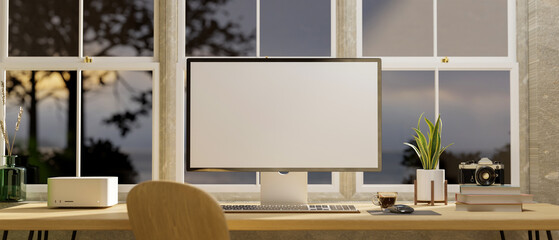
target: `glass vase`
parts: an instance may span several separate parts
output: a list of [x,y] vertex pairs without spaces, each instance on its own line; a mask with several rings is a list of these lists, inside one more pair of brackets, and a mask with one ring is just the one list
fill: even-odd
[[25,168],[21,167],[16,167],[15,162],[17,155],[13,155],[9,156],[4,156],[5,165],[0,167],[0,201],[5,202],[24,201],[26,198],[26,172]]

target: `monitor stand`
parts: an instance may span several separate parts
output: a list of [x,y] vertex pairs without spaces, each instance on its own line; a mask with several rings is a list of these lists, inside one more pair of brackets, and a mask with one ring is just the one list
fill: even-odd
[[260,172],[261,180],[260,178],[261,186],[261,205],[292,205],[307,204],[307,172]]

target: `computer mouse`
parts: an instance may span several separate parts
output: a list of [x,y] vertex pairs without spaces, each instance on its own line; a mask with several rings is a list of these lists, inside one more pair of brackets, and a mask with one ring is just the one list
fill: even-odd
[[386,208],[392,213],[410,213],[414,212],[414,209],[412,207],[405,205],[396,205]]

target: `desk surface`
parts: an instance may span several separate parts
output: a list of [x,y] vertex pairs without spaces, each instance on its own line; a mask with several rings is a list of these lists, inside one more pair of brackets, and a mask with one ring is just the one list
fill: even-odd
[[[512,213],[500,212],[496,213],[480,212],[456,212],[454,204],[433,206],[413,206],[418,210],[432,210],[442,215],[370,215],[367,210],[378,209],[368,204],[354,204],[362,212],[358,214],[321,213],[307,214],[257,214],[253,213],[241,214],[226,214],[228,225],[231,230],[250,230],[254,231],[265,230],[559,230],[559,206],[548,204],[525,204],[523,213]],[[131,230],[125,204],[119,204],[110,208],[94,209],[50,209],[46,207],[46,203],[27,203],[0,209],[0,230]]]

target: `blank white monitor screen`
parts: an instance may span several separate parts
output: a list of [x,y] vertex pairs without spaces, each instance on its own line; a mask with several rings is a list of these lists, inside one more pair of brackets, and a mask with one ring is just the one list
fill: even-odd
[[380,59],[224,59],[192,58],[187,60],[187,171],[215,169],[243,171],[380,171],[381,165],[381,102]]

